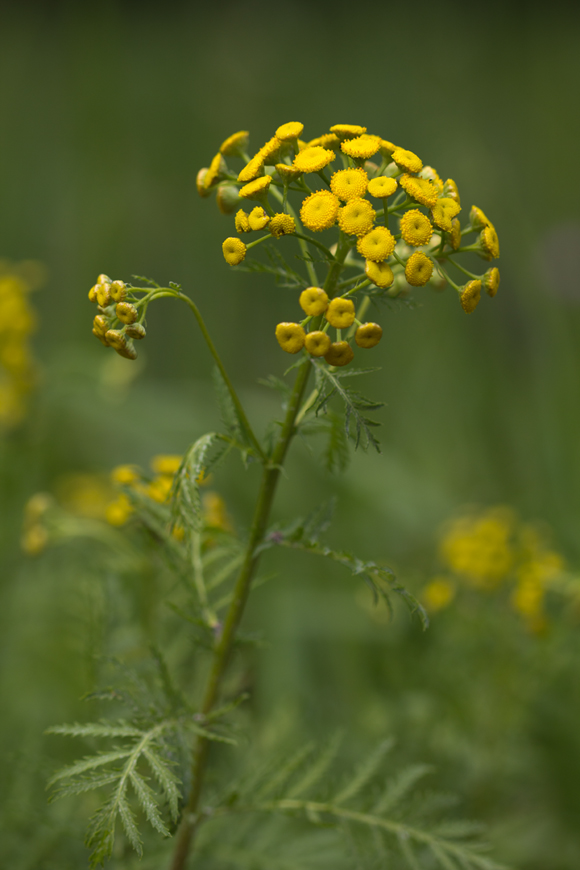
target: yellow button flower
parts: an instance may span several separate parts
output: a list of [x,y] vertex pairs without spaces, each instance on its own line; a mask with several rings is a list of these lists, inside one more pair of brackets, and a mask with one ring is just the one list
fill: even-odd
[[267,175],[259,177],[242,187],[239,191],[239,195],[244,198],[258,200],[262,199],[266,195],[271,183],[271,177]]
[[380,262],[384,260],[393,252],[396,242],[395,238],[387,228],[383,226],[377,226],[368,233],[358,239],[357,245],[357,249],[362,256],[371,261]]
[[271,218],[268,226],[269,230],[275,238],[279,238],[284,235],[295,233],[296,229],[295,221],[293,217],[285,213],[277,213]]
[[259,153],[254,156],[240,172],[237,179],[240,183],[246,183],[262,175],[264,163],[263,157]]
[[441,229],[447,232],[451,232],[453,227],[453,220],[459,212],[461,208],[457,201],[451,198],[441,197],[433,207],[431,211],[432,219],[434,224]]
[[418,173],[422,168],[423,164],[419,157],[412,152],[408,150],[400,148],[395,148],[391,155],[394,162],[400,167],[411,173]]
[[257,206],[249,213],[248,222],[251,230],[255,230],[255,231],[263,229],[268,225],[270,218],[261,206]]
[[354,357],[354,353],[347,341],[340,341],[331,343],[330,348],[324,356],[324,358],[329,365],[339,367],[344,366],[350,363]]
[[207,191],[212,187],[219,177],[226,169],[225,162],[220,152],[218,152],[212,160],[206,174],[203,179],[203,184]]
[[249,131],[240,131],[231,135],[222,142],[219,151],[226,156],[237,156],[247,148],[249,140]]
[[330,337],[325,332],[318,330],[307,333],[305,340],[305,348],[310,355],[316,357],[322,357],[326,355],[330,349],[331,345]]
[[222,245],[222,249],[224,257],[227,263],[234,266],[237,265],[243,261],[246,255],[246,245],[239,239],[235,237],[228,237]]
[[367,128],[359,125],[338,124],[330,127],[330,132],[333,133],[342,138],[351,137],[358,137],[367,132]]
[[479,238],[479,242],[484,259],[490,260],[495,258],[499,258],[500,254],[499,241],[497,233],[491,224],[483,228]]
[[125,324],[130,324],[135,322],[138,317],[138,309],[132,304],[124,301],[117,304],[115,310],[118,319]]
[[358,327],[355,334],[355,341],[358,346],[362,348],[371,348],[377,345],[380,341],[382,337],[383,331],[380,325],[373,322],[369,322]]
[[352,139],[349,139],[341,143],[341,150],[350,157],[357,159],[367,159],[376,154],[380,146],[380,140],[379,136],[363,135]]
[[297,178],[303,173],[298,169],[294,166],[283,163],[277,163],[275,166],[276,170],[281,178],[287,181],[291,181]]
[[316,287],[310,287],[301,292],[299,299],[299,303],[301,307],[307,315],[317,316],[323,313],[328,308],[329,300],[327,293],[322,288]]
[[235,214],[235,228],[237,232],[250,232],[252,228],[251,227],[249,221],[248,215],[242,208]]
[[160,503],[165,503],[169,499],[173,483],[171,476],[166,475],[162,475],[153,479],[150,484],[146,487],[146,495],[154,501]]
[[444,577],[436,577],[423,589],[422,596],[426,606],[431,611],[436,612],[448,606],[455,596],[455,586],[451,581]]
[[430,280],[434,266],[433,261],[422,252],[414,252],[409,258],[405,267],[405,277],[408,283],[413,286],[424,286]]
[[330,148],[334,150],[338,149],[340,145],[340,139],[335,133],[329,133],[313,139],[308,143],[308,147],[317,146],[321,146],[325,148]]
[[275,333],[279,344],[282,349],[288,353],[294,354],[298,352],[304,347],[305,341],[305,334],[304,330],[300,324],[288,322],[282,322],[277,325]]
[[172,476],[176,474],[180,467],[183,460],[182,455],[166,454],[159,454],[151,458],[150,463],[150,467],[155,474]]
[[102,315],[96,315],[93,320],[93,328],[97,333],[104,336],[109,328],[109,321]]
[[444,185],[442,180],[437,172],[435,168],[427,165],[423,167],[419,173],[420,178],[428,180],[434,183],[440,195],[444,195]]
[[400,177],[399,182],[400,186],[407,192],[408,196],[414,199],[426,207],[434,207],[438,201],[439,191],[434,183],[427,179],[415,177],[405,173]]
[[320,231],[329,228],[335,224],[340,204],[338,198],[330,191],[321,190],[314,193],[304,199],[301,207],[300,216],[303,224],[309,229],[313,231]]
[[470,313],[474,311],[480,300],[482,283],[481,280],[471,280],[464,286],[463,291],[460,296],[460,301],[463,308],[466,313]]
[[138,466],[126,464],[117,466],[111,471],[111,478],[112,482],[122,485],[131,485],[140,479],[140,475]]
[[273,165],[275,161],[273,158],[277,157],[278,154],[282,145],[281,140],[276,136],[274,136],[259,149],[258,154],[263,158],[264,164]]
[[400,222],[401,233],[404,241],[413,246],[419,246],[427,244],[430,240],[433,232],[433,227],[430,221],[422,212],[417,209],[411,209],[404,214]]
[[111,281],[109,290],[110,294],[112,300],[116,302],[121,302],[125,298],[126,294],[126,288],[125,283],[121,280],[116,280],[112,282]]
[[97,296],[97,291],[99,286],[100,285],[96,284],[91,287],[91,288],[88,293],[88,297],[89,301],[96,304],[98,303]]
[[338,217],[338,222],[342,231],[350,235],[363,235],[370,231],[373,225],[376,213],[370,202],[364,199],[356,199],[349,202],[339,210]]
[[367,260],[365,266],[365,273],[367,278],[373,283],[380,288],[383,289],[390,287],[394,280],[394,275],[389,265],[385,262],[375,262],[371,260]]
[[451,246],[454,251],[458,250],[461,245],[461,225],[459,219],[455,218],[451,221],[451,230],[449,236],[449,242]]
[[321,170],[336,159],[336,155],[334,151],[320,146],[308,146],[295,156],[293,164],[295,168],[305,173],[316,172]]
[[326,318],[331,325],[337,329],[348,328],[353,324],[355,317],[355,308],[353,300],[341,297],[337,297],[330,301],[326,314]]
[[375,198],[386,198],[390,196],[394,193],[398,186],[397,181],[393,178],[384,176],[380,176],[371,180],[368,185],[368,193]]
[[391,142],[387,140],[380,138],[379,146],[379,150],[382,156],[386,158],[391,157],[393,152],[397,147]]
[[500,279],[500,273],[498,267],[494,267],[486,271],[483,278],[483,283],[487,293],[491,297],[495,296],[499,287]]
[[332,192],[342,200],[347,201],[357,198],[361,198],[365,195],[368,184],[368,174],[361,168],[351,168],[337,171],[332,175],[330,184]]
[[446,181],[443,187],[443,196],[453,199],[460,205],[461,203],[458,188],[456,184],[453,179],[449,178]]
[[494,226],[481,209],[474,205],[473,205],[470,212],[470,222],[473,227],[477,228],[481,227]]
[[138,323],[134,323],[126,326],[125,332],[127,336],[133,339],[138,339],[140,340],[146,337],[146,331],[142,324]]
[[299,122],[287,122],[276,129],[276,137],[283,142],[290,141],[298,138],[304,129],[304,125]]

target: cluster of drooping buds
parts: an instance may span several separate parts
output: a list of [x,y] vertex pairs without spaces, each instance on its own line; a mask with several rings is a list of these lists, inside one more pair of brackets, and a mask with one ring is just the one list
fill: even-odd
[[[330,270],[322,288],[314,287],[327,295],[327,305],[305,331],[304,324],[279,324],[276,334],[283,348],[295,353],[304,346],[308,352],[322,356],[332,365],[344,364],[352,359],[351,339],[361,347],[367,339],[376,343],[377,333],[356,322],[352,298],[359,291],[366,296],[398,296],[429,283],[439,289],[449,284],[457,291],[463,310],[472,313],[480,300],[482,288],[494,297],[499,285],[499,270],[493,266],[482,275],[472,273],[454,259],[458,253],[472,252],[489,261],[499,256],[498,236],[490,220],[474,205],[467,225],[462,227],[458,216],[462,208],[458,188],[452,178],[444,182],[433,167],[424,165],[417,155],[355,125],[334,124],[329,132],[308,142],[301,140],[303,125],[297,121],[284,124],[251,158],[247,152],[249,136],[244,130],[227,137],[209,166],[198,172],[197,187],[202,198],[216,190],[218,207],[225,215],[235,213],[236,236],[225,239],[222,248],[227,264],[239,266],[254,246],[291,235],[297,239],[311,279],[303,284],[313,284],[313,254],[323,251]],[[332,326],[334,318],[355,327],[344,342],[341,338],[329,347],[319,335],[323,312]],[[338,244],[327,246],[303,230],[317,234],[337,227],[339,233]],[[446,265],[455,267],[470,280],[458,285],[447,272]],[[226,158],[241,158],[245,164],[239,172],[229,169]],[[300,209],[294,209],[288,200],[290,192],[301,195]],[[239,236],[261,231],[266,233],[248,244]],[[339,159],[343,165],[329,177],[326,168]],[[335,303],[340,297],[344,318],[335,318]],[[478,233],[475,243],[465,244],[464,235]],[[254,200],[255,206],[249,213],[239,206]],[[346,281],[342,272],[352,272]],[[339,343],[342,350],[332,350]]]
[[134,344],[134,340],[144,339],[146,332],[142,320],[144,309],[141,318],[136,304],[138,300],[131,297],[127,286],[122,280],[111,280],[106,274],[100,274],[97,279],[97,283],[90,289],[88,296],[89,300],[98,305],[98,314],[94,317],[92,333],[105,345],[113,347],[118,354],[129,359],[136,359],[137,353]]

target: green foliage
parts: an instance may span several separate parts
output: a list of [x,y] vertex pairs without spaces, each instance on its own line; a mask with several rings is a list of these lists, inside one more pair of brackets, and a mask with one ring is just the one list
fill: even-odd
[[[344,405],[344,426],[347,437],[353,440],[356,449],[360,445],[366,448],[371,445],[380,454],[380,445],[373,431],[380,423],[368,417],[368,412],[379,410],[385,404],[367,398],[343,382],[349,378],[369,373],[375,369],[334,370],[314,360],[318,393],[313,409],[316,414],[327,412],[329,402],[335,396],[339,398]],[[337,445],[339,451],[343,450],[342,445]]]

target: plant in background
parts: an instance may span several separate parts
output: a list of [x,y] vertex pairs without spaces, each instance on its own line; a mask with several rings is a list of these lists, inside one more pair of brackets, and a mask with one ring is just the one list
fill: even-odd
[[[109,525],[93,519],[72,527],[61,509],[46,501],[29,506],[26,536],[91,538],[126,558],[125,539],[136,567],[145,547],[159,598],[171,604],[166,617],[151,608],[144,630],[154,631],[156,679],[138,690],[108,689],[90,696],[123,704],[120,719],[55,727],[51,732],[112,745],[58,772],[52,781],[58,795],[82,795],[105,789],[109,795],[92,818],[86,843],[92,848],[92,867],[124,852],[115,843],[115,826],[119,819],[131,846],[142,852],[141,818],[173,842],[154,852],[157,867],[171,851],[171,870],[184,869],[195,845],[197,862],[206,867],[264,866],[281,854],[298,865],[332,863],[341,866],[383,866],[394,848],[404,866],[493,869],[500,866],[481,853],[473,825],[430,818],[438,801],[410,799],[426,769],[415,767],[385,782],[380,764],[392,744],[385,742],[341,785],[329,774],[339,746],[334,742],[318,755],[306,746],[286,759],[243,758],[232,749],[246,692],[239,662],[250,639],[239,627],[250,593],[264,578],[257,573],[262,552],[272,548],[297,548],[336,562],[363,579],[390,609],[393,591],[427,624],[424,610],[387,567],[329,547],[320,540],[330,521],[329,506],[313,506],[310,514],[281,526],[271,526],[271,508],[290,445],[297,434],[326,433],[325,459],[330,469],[345,467],[349,441],[380,450],[371,413],[382,406],[351,387],[351,379],[370,370],[348,368],[357,353],[377,346],[383,333],[379,323],[365,319],[370,305],[404,299],[413,287],[451,285],[467,313],[474,311],[483,288],[494,297],[500,280],[495,266],[477,275],[456,259],[465,251],[489,261],[500,254],[496,232],[481,210],[473,206],[467,225],[461,227],[459,189],[413,154],[355,125],[337,125],[307,144],[300,139],[304,125],[292,122],[280,126],[273,137],[250,158],[246,131],[228,136],[209,166],[198,173],[198,191],[203,198],[215,192],[220,211],[233,217],[237,234],[223,241],[223,256],[232,267],[273,275],[276,281],[296,291],[301,320],[280,322],[273,331],[281,349],[297,357],[288,370],[292,383],[272,375],[266,383],[282,393],[282,414],[260,439],[252,426],[194,300],[174,282],[165,287],[141,277],[137,285],[100,275],[88,298],[99,308],[92,325],[95,337],[125,358],[136,358],[136,342],[145,338],[149,306],[162,297],[182,301],[192,310],[216,365],[216,385],[224,429],[201,436],[182,457],[156,457],[152,476],[130,465],[112,472],[120,495],[105,509]],[[219,494],[200,491],[210,473],[236,451],[247,466],[261,469],[258,493],[247,533],[235,531]],[[452,267],[470,280],[460,285],[448,273]],[[255,248],[267,255],[260,261],[248,256]],[[476,233],[476,241],[466,245],[464,237]],[[234,170],[228,164],[237,158],[243,164]],[[174,578],[164,586],[160,576]]]

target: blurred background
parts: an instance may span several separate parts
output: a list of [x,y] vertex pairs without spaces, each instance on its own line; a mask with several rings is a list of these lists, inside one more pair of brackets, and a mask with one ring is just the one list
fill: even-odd
[[[448,568],[437,554],[444,523],[470,506],[508,505],[526,522],[539,523],[571,574],[580,569],[580,342],[580,221],[576,165],[580,118],[573,101],[580,85],[579,12],[570,4],[385,3],[361,9],[342,3],[151,4],[112,2],[0,4],[0,255],[3,272],[40,287],[28,297],[38,323],[30,348],[37,372],[24,390],[26,410],[6,411],[0,443],[0,621],[3,766],[10,786],[4,826],[20,838],[7,849],[14,868],[84,867],[78,828],[70,804],[50,817],[44,807],[44,780],[59,762],[61,744],[42,735],[48,725],[87,716],[79,699],[90,684],[90,642],[83,622],[92,599],[81,579],[87,565],[62,551],[33,559],[20,551],[23,506],[34,492],[49,491],[69,500],[82,475],[104,475],[119,462],[146,464],[153,453],[180,453],[196,438],[220,424],[211,388],[212,365],[192,318],[170,301],[156,305],[137,363],[119,359],[93,339],[87,293],[100,271],[128,281],[135,274],[179,282],[196,300],[259,431],[278,410],[277,396],[257,382],[271,372],[281,376],[287,364],[274,339],[274,323],[294,316],[295,292],[274,286],[269,277],[232,272],[222,259],[221,244],[233,222],[196,194],[195,178],[228,134],[246,128],[256,149],[285,121],[300,120],[309,139],[336,123],[358,123],[416,153],[458,184],[465,214],[475,202],[499,230],[501,290],[466,317],[452,291],[417,290],[415,308],[400,306],[379,313],[385,336],[372,361],[382,369],[368,377],[364,392],[383,401],[380,455],[358,452],[344,476],[330,477],[307,446],[297,443],[275,507],[276,520],[287,521],[337,494],[336,520],[328,538],[368,559],[384,560],[417,593]],[[351,577],[299,554],[268,554],[267,567],[279,575],[257,595],[246,620],[271,646],[254,661],[255,709],[324,740],[337,726],[345,729],[353,750],[392,733],[400,759],[433,763],[435,785],[460,796],[466,813],[487,823],[499,858],[526,870],[576,870],[580,864],[580,705],[578,608],[556,602],[540,631],[519,617],[505,596],[475,590],[443,607],[435,595],[432,627],[424,635],[402,608],[388,625]],[[232,460],[215,479],[236,526],[245,529],[257,477]]]

